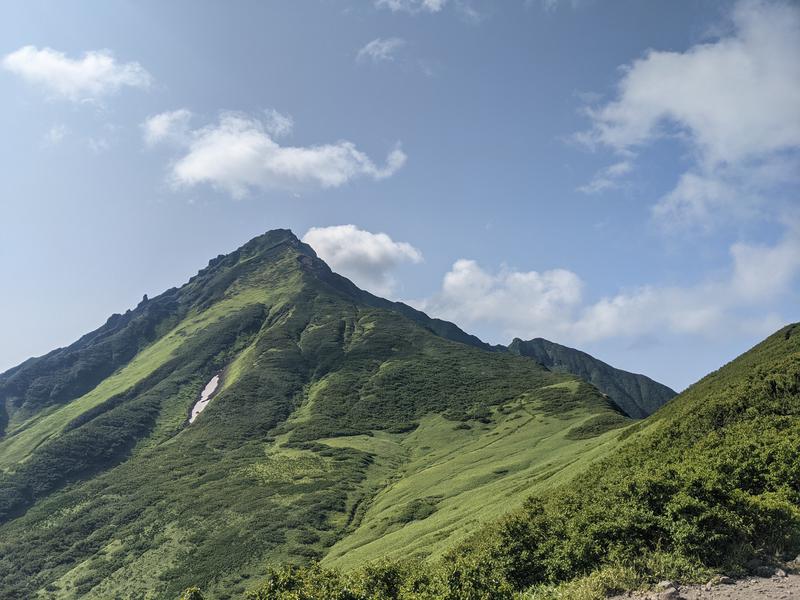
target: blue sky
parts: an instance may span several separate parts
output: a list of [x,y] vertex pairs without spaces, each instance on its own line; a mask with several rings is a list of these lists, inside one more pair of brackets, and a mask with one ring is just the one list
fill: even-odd
[[0,143],[2,220],[0,263],[4,310],[0,311],[0,370],[70,342],[141,299],[181,283],[218,254],[230,251],[264,230],[286,226],[303,236],[331,266],[373,292],[412,303],[494,343],[541,336],[586,350],[616,366],[643,373],[680,389],[742,352],[787,321],[798,320],[800,260],[800,62],[800,7],[791,2],[664,2],[569,0],[295,0],[288,2],[26,2],[0,6]]

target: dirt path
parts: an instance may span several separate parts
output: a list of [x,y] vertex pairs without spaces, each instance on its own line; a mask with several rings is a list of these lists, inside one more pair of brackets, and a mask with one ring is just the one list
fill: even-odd
[[678,585],[672,588],[667,588],[657,592],[639,593],[615,597],[616,600],[623,600],[629,598],[634,598],[642,600],[778,600],[800,600],[800,574],[790,574],[783,577],[760,578],[750,577],[734,581],[730,583],[720,583],[712,586],[700,585]]

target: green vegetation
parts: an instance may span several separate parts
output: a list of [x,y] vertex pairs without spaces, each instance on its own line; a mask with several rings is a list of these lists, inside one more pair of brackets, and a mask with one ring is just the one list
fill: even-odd
[[652,414],[677,394],[673,390],[643,375],[635,374],[615,368],[581,351],[539,338],[527,341],[514,339],[507,349],[512,353],[532,358],[541,364],[555,371],[570,373],[590,383],[606,394],[630,417],[640,419]]
[[[95,598],[148,596],[173,600],[185,589],[197,585],[208,598],[237,597],[261,579],[265,562],[306,564],[323,559],[332,564],[406,550],[421,559],[441,555],[486,522],[521,504],[530,490],[550,485],[603,453],[609,435],[571,441],[563,432],[594,417],[618,413],[600,393],[568,375],[553,373],[528,359],[488,350],[452,325],[431,320],[421,313],[367,295],[333,273],[290,233],[278,231],[257,238],[232,254],[216,259],[183,287],[147,301],[121,319],[118,334],[160,306],[153,336],[135,337],[136,345],[103,371],[92,371],[93,385],[69,384],[64,396],[29,394],[22,381],[33,387],[48,369],[69,383],[74,374],[65,355],[93,355],[97,331],[62,355],[31,361],[0,377],[10,420],[0,448],[0,598]],[[222,371],[222,387],[195,423],[187,424],[188,412],[209,379]]]
[[[299,600],[305,598],[373,599],[586,598],[671,577],[693,578],[715,570],[739,571],[752,556],[767,560],[800,550],[800,335],[789,327],[683,393],[650,418],[634,423],[595,387],[571,374],[549,370],[534,360],[486,346],[452,325],[363,292],[333,272],[288,231],[275,231],[255,239],[230,255],[218,257],[184,286],[147,301],[70,346],[0,375],[3,432],[0,450],[0,598],[102,599],[119,597]],[[222,373],[221,389],[193,424],[187,418],[204,385]]]
[[754,558],[766,561],[795,557],[800,545],[800,341],[797,325],[783,329],[746,354],[691,387],[651,419],[621,436],[625,440],[615,451],[565,485],[530,497],[524,506],[481,530],[434,562],[382,562],[346,572],[318,568],[273,570],[249,598],[312,598],[315,590],[326,598],[373,599],[601,598],[607,593],[647,585],[664,578],[697,579],[716,571],[744,572],[746,562]]
[[[538,409],[538,400],[521,399],[493,409],[490,425],[471,420],[469,429],[455,428],[453,422],[435,414],[425,418],[414,432],[387,447],[385,434],[367,439],[380,441],[369,450],[377,458],[372,477],[378,477],[382,463],[401,461],[402,468],[388,469],[377,494],[359,509],[346,535],[329,550],[322,562],[323,566],[352,569],[377,557],[438,557],[464,539],[478,524],[496,519],[522,504],[532,491],[548,489],[569,480],[586,465],[617,445],[612,436],[604,435],[577,443],[565,438],[565,431],[584,422],[586,418],[580,410],[571,415],[547,416]],[[352,443],[350,438],[334,438],[323,442],[341,447]],[[409,514],[420,515],[435,508],[427,518],[408,519]],[[353,447],[366,448],[359,439]]]

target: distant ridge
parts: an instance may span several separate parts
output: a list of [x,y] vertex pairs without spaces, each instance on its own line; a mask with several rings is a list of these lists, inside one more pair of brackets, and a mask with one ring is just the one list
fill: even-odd
[[612,399],[628,416],[638,419],[647,417],[665,404],[677,394],[674,390],[643,375],[632,373],[615,368],[587,353],[540,338],[524,341],[516,337],[507,349],[514,354],[529,357],[552,370],[570,373],[588,381]]

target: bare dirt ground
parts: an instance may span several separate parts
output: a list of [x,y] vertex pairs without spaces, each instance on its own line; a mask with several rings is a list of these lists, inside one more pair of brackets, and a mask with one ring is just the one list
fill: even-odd
[[685,585],[674,584],[671,588],[662,584],[660,590],[647,593],[637,593],[614,597],[618,600],[629,598],[644,600],[790,600],[800,600],[800,574],[790,573],[784,576],[760,577],[749,577],[725,583],[716,583],[712,585]]

